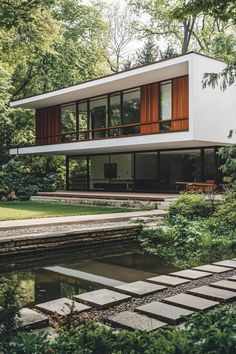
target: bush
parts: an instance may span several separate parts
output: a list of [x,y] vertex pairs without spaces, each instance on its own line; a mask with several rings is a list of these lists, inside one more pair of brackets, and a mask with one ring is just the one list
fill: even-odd
[[172,202],[169,207],[169,215],[171,216],[175,216],[177,215],[186,217],[192,219],[202,217],[206,218],[212,215],[215,209],[213,204],[209,201],[205,200],[205,196],[201,194],[191,195],[187,194],[183,194],[178,197],[178,199]]
[[232,190],[232,191],[226,194],[222,202],[217,209],[214,215],[214,216],[220,220],[222,220],[226,223],[230,224],[232,226],[236,227],[236,190]]

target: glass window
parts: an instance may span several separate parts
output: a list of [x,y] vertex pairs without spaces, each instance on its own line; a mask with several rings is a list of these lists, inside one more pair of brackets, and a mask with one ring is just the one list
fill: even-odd
[[214,153],[214,149],[204,149],[204,181],[206,181],[213,182],[215,179],[215,164]]
[[112,154],[110,157],[110,172],[111,176],[110,181],[110,186],[112,190],[128,191],[133,189],[133,174],[134,176],[133,170],[134,172],[133,154],[129,153],[126,153],[122,154]]
[[78,104],[78,110],[79,128],[79,139],[81,140],[88,139],[89,137],[87,132],[88,128],[88,102],[86,101],[80,101]]
[[62,135],[61,139],[63,142],[66,141],[76,140],[77,136],[76,131],[77,126],[76,109],[76,103],[71,103],[69,104],[61,105],[61,135]]
[[76,158],[70,158],[69,161],[69,190],[86,190],[87,188],[87,177],[88,179],[87,170],[87,158],[85,157],[78,157]]
[[168,120],[171,120],[172,116],[172,83],[170,82],[162,82],[160,86],[160,122],[161,120],[160,126],[160,130],[163,131],[169,131],[171,127],[171,122]]
[[175,191],[177,186],[176,187],[176,182],[199,182],[201,179],[201,155],[200,150],[170,151],[160,152],[160,187],[161,191]]
[[90,170],[90,189],[93,190],[108,190],[109,188],[109,178],[107,175],[107,167],[109,164],[109,155],[98,155],[94,156],[90,156],[90,160],[89,164]]
[[[121,94],[119,93],[120,94],[115,94],[110,96],[110,127],[114,127],[122,125],[121,124]],[[110,136],[119,136],[120,134],[120,129],[118,128],[113,128],[115,129],[110,129]]]
[[[122,124],[125,125],[130,125],[138,123],[140,123],[140,89],[129,91],[124,91],[123,94],[123,111]],[[136,134],[140,132],[140,128],[138,124],[137,126],[123,128],[123,134],[126,135],[132,134]]]
[[106,130],[100,129],[102,128],[106,128],[107,126],[107,96],[104,96],[99,98],[93,99],[90,100],[90,126],[92,130],[96,130],[92,133],[92,138],[96,138],[97,139],[106,137]]
[[140,153],[135,153],[135,190],[140,191],[155,191],[157,188],[157,152],[138,152]]

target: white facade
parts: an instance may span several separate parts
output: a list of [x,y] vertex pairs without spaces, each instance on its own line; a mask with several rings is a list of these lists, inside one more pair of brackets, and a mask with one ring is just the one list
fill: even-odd
[[228,87],[224,92],[218,87],[214,89],[210,88],[203,89],[202,85],[202,81],[204,73],[215,72],[221,72],[225,65],[223,62],[195,53],[188,54],[156,63],[127,71],[67,88],[21,100],[12,103],[11,107],[40,108],[45,107],[90,97],[146,84],[185,75],[189,75],[189,130],[181,132],[174,132],[114,138],[99,140],[84,141],[27,147],[23,147],[16,149],[11,149],[10,154],[48,154],[77,155],[112,152],[166,149],[183,148],[207,146],[218,146],[236,144],[236,136],[228,139],[229,131],[236,128],[236,86]]

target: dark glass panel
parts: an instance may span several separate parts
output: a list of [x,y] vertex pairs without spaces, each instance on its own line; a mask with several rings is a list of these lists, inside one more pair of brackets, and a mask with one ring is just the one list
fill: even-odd
[[88,139],[89,137],[87,130],[88,130],[88,105],[87,101],[79,101],[78,105],[78,109],[79,127],[79,139],[82,140]]
[[[121,124],[121,97],[120,92],[119,94],[115,94],[110,96],[110,127],[114,127],[122,125]],[[113,128],[115,129],[110,129],[110,136],[119,136],[120,134],[120,129],[118,128]]]
[[135,154],[135,190],[140,191],[156,191],[157,187],[157,168],[158,170],[157,161],[157,152],[141,152]]
[[208,148],[210,149],[204,149],[204,181],[211,181],[211,182],[215,181],[215,164],[214,153],[214,149],[212,148]]
[[69,104],[61,105],[61,141],[64,142],[69,141],[76,140],[77,136],[76,131],[77,126],[76,111],[76,103],[71,103]]
[[[125,125],[130,125],[138,123],[140,123],[140,89],[136,89],[138,90],[127,91],[123,91],[123,111],[122,124]],[[138,134],[140,131],[140,126],[138,125],[136,126],[124,128],[122,130],[123,135]]]
[[97,139],[106,137],[106,129],[101,129],[102,128],[106,128],[107,126],[107,96],[104,96],[99,98],[90,100],[90,123],[91,129],[100,129],[98,130],[93,132],[91,137]]
[[88,176],[87,171],[87,158],[85,157],[77,157],[75,158],[70,158],[69,161],[69,190],[86,190],[87,188],[87,180]]

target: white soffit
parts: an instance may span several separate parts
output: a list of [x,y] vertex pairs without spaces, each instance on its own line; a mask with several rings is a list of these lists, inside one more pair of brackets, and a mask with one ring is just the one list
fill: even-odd
[[165,80],[175,77],[186,75],[188,74],[188,65],[189,59],[192,54],[188,54],[186,55],[144,66],[112,75],[93,80],[76,85],[39,95],[12,102],[11,103],[11,107],[33,108],[33,109],[47,107],[55,105],[74,101],[121,90],[131,88],[149,83]]

